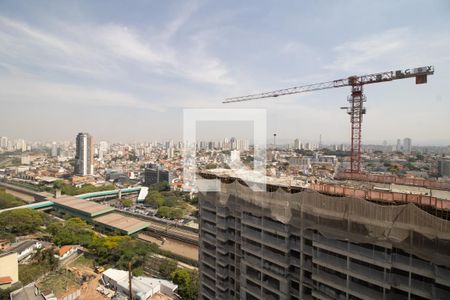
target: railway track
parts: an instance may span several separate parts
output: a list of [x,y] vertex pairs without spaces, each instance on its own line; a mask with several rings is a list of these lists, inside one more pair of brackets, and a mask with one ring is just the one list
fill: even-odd
[[154,236],[156,234],[162,236],[169,237],[177,240],[195,245],[198,245],[198,241],[199,239],[198,234],[178,228],[160,224],[159,223],[150,221],[146,219],[142,219],[151,224],[144,233],[145,234]]

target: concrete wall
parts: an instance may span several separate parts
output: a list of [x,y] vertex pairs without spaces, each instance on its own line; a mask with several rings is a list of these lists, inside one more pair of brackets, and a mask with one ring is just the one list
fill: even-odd
[[13,252],[8,254],[0,255],[0,277],[9,276],[13,279],[13,282],[17,282],[19,280],[18,275],[18,260],[17,253]]

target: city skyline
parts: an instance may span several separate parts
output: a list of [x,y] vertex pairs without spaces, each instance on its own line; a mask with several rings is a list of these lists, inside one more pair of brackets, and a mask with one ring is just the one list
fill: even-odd
[[[449,125],[446,113],[450,108],[448,81],[450,77],[449,56],[450,37],[449,4],[445,1],[418,2],[402,1],[393,4],[389,1],[357,3],[344,7],[336,3],[280,3],[267,2],[257,7],[248,3],[215,3],[208,1],[194,1],[179,6],[177,2],[155,3],[136,2],[136,8],[122,14],[123,4],[117,1],[107,5],[87,2],[50,2],[38,5],[17,1],[3,1],[1,6],[0,23],[0,96],[3,114],[1,122],[2,135],[49,140],[70,139],[74,132],[86,131],[110,141],[148,140],[165,138],[180,139],[182,134],[182,108],[268,108],[268,130],[292,139],[301,136],[313,141],[322,133],[324,140],[337,143],[348,141],[350,137],[348,116],[338,108],[345,105],[349,90],[345,88],[224,107],[221,102],[224,98],[275,89],[342,78],[354,75],[428,65],[434,65],[437,73],[428,79],[428,85],[416,86],[412,79],[366,87],[368,113],[364,116],[363,143],[368,144],[408,136],[421,145],[449,145]],[[371,15],[359,14],[360,9],[370,9]],[[434,17],[418,23],[425,14]],[[336,30],[336,23],[347,30]]]
[[[44,141],[40,140],[25,140],[21,138],[2,136],[0,134],[1,148],[8,149],[8,147],[13,148],[21,148],[16,145],[25,143],[24,147],[32,145],[47,146],[51,148],[52,156],[55,150],[55,147],[63,144],[76,146],[76,140],[71,139],[55,141],[56,140],[48,140]],[[143,144],[167,146],[167,143],[172,143],[172,146],[182,143],[182,140],[167,139],[157,140],[125,141],[113,141],[102,139],[96,139],[93,144],[100,148],[104,148],[104,145],[124,145]],[[292,139],[288,138],[277,138],[277,144],[284,146],[288,145],[297,148],[297,142],[301,145],[307,144],[328,146],[339,145],[349,145],[349,142],[331,142],[323,141],[319,135],[319,138],[315,140],[303,139],[300,136]],[[443,148],[450,147],[450,145],[428,145],[416,144],[410,137],[405,137],[390,141],[384,140],[374,144],[366,143],[361,144],[367,146],[375,145],[382,146],[391,146],[399,151],[405,147],[405,140],[409,140],[410,145],[406,148],[415,147],[439,147]],[[239,140],[248,142],[251,145],[253,145],[252,138],[247,138],[244,136],[226,136],[222,138],[220,137],[197,139],[197,144],[210,142],[217,143],[221,143],[232,138]],[[267,145],[273,144],[273,136],[267,136]]]

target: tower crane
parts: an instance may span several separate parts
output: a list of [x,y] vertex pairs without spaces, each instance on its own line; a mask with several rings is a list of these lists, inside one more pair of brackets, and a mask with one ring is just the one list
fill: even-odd
[[434,66],[427,66],[410,69],[391,71],[358,76],[351,76],[347,78],[331,81],[300,86],[284,89],[238,97],[226,98],[222,103],[230,103],[241,102],[258,99],[275,97],[315,91],[350,86],[352,95],[348,96],[349,107],[341,107],[341,109],[345,109],[350,116],[351,128],[351,144],[350,173],[360,173],[361,169],[361,140],[362,118],[366,111],[364,107],[364,102],[366,102],[366,98],[363,92],[363,86],[367,84],[379,83],[384,82],[414,77],[416,78],[416,84],[423,84],[427,83],[427,76],[434,74]]

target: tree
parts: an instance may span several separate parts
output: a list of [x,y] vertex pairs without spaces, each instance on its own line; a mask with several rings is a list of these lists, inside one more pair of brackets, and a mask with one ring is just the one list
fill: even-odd
[[85,246],[90,245],[94,237],[94,233],[90,225],[89,226],[86,222],[79,218],[71,218],[63,222],[54,222],[48,226],[48,230],[53,236],[55,244],[59,246],[64,245],[68,245],[79,244]]
[[198,196],[193,196],[192,198],[188,197],[188,202],[193,205],[197,205],[198,203]]
[[59,264],[58,258],[54,257],[55,250],[54,246],[50,248],[44,249],[39,249],[34,258],[38,263],[47,265],[52,269],[50,270],[55,270],[58,268]]
[[133,205],[133,201],[130,199],[123,199],[121,202],[121,204],[125,207],[131,207]]
[[153,190],[148,193],[145,200],[144,201],[145,204],[150,206],[154,208],[158,208],[164,205],[165,204],[165,200],[163,195],[158,191]]
[[178,219],[182,218],[184,214],[184,210],[180,208],[175,208],[164,206],[163,206],[158,209],[157,214],[158,216],[171,219]]
[[149,187],[150,190],[157,191],[166,191],[170,190],[170,184],[168,182],[164,181],[161,182],[153,184]]
[[197,272],[186,270],[188,269],[179,268],[171,274],[172,280],[174,283],[178,285],[178,294],[185,300],[191,300],[198,299],[198,274]]
[[89,184],[83,185],[82,187],[78,188],[69,184],[65,184],[60,182],[55,182],[54,184],[54,188],[60,187],[62,194],[71,195],[76,195],[94,192],[110,190],[114,190],[115,186],[111,184],[107,184],[102,186],[96,186]]
[[10,300],[10,293],[16,290],[21,287],[21,284],[15,286],[3,289],[0,289],[0,300]]
[[44,225],[44,220],[42,212],[32,210],[32,209],[25,208],[23,209],[18,209],[4,212],[0,214],[0,231],[7,233],[18,235],[24,235],[36,232],[39,228],[39,227]]
[[133,269],[132,272],[134,276],[143,276],[145,274],[143,266],[141,266],[143,265],[139,266]]
[[177,267],[177,262],[171,259],[163,259],[159,266],[159,271],[162,277],[166,279],[170,279],[170,275],[176,271]]
[[181,219],[183,217],[184,213],[184,211],[180,208],[172,208],[170,212],[170,218],[175,219]]
[[103,236],[105,237],[94,236],[91,243],[88,247],[91,248],[100,249],[98,248],[103,248],[108,251],[113,249],[119,246],[119,244],[123,241],[129,241],[131,238],[128,236]]
[[416,167],[413,163],[410,162],[406,164],[405,167],[409,170],[413,171],[420,170],[420,169]]
[[172,207],[176,205],[178,201],[177,197],[175,196],[167,196],[169,197],[165,197],[165,201],[164,206]]
[[26,202],[6,192],[5,189],[1,189],[0,187],[0,209],[9,208],[18,206],[26,204]]
[[132,269],[135,269],[143,265],[149,257],[149,255],[158,251],[158,246],[155,244],[151,244],[141,241],[134,239],[127,240],[129,241],[124,240],[120,241],[117,247],[112,250],[115,256],[118,257],[116,266],[121,269],[126,269],[128,266],[128,262],[132,261]]
[[394,174],[400,173],[398,172],[400,171],[398,166],[396,165],[391,165],[388,169],[388,171]]
[[159,208],[157,212],[157,215],[164,218],[169,218],[170,216],[170,214],[171,208],[166,206],[163,206]]
[[158,251],[158,246],[155,244],[151,244],[134,239],[127,236],[111,236],[101,237],[95,236],[90,245],[88,245],[89,250],[97,257],[97,264],[105,264],[112,263],[119,269],[128,269],[128,262],[131,261],[133,272],[139,273],[140,272],[138,268],[144,264],[150,254]]
[[55,182],[54,180],[53,187],[54,189],[58,189],[60,190],[62,189],[64,185],[64,181],[62,180],[56,180]]

